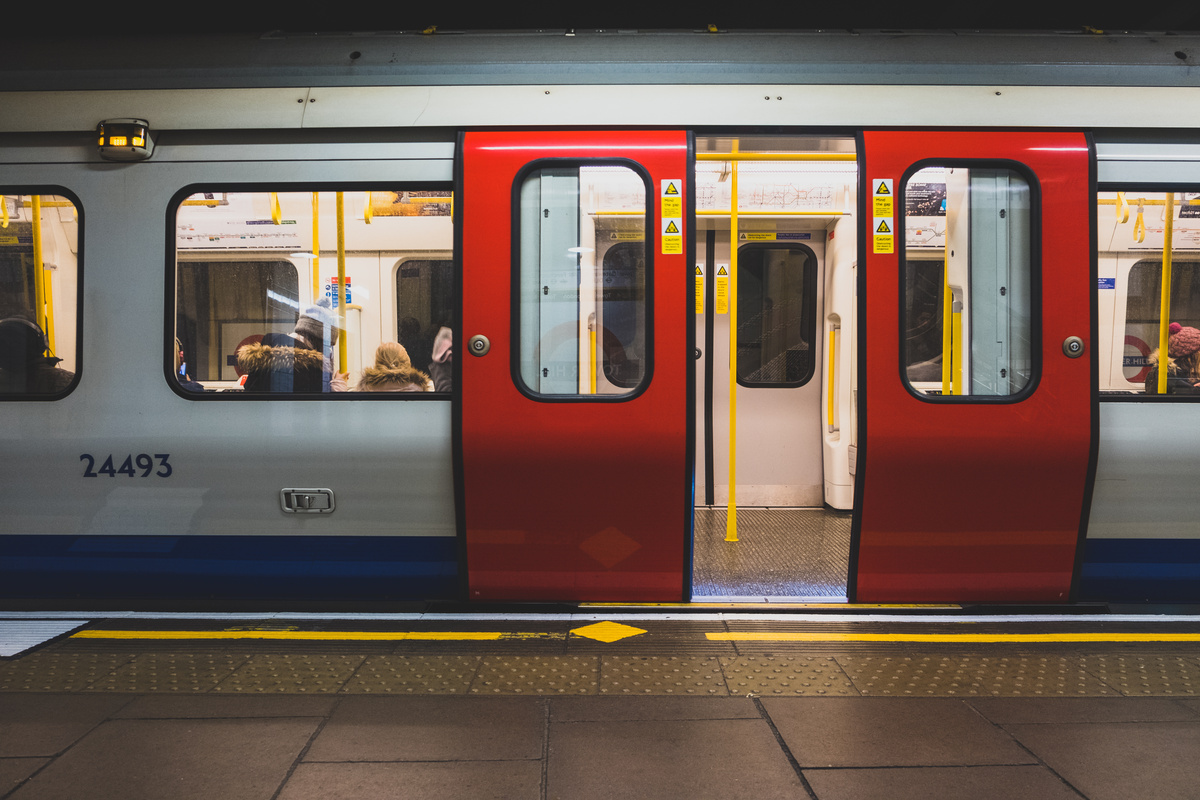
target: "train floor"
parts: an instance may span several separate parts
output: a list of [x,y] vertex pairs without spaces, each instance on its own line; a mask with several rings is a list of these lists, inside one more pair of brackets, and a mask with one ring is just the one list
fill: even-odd
[[817,798],[821,800],[888,798],[1195,798],[1200,778],[1200,617],[1068,616],[1035,619],[978,617],[952,612],[902,616],[613,613],[582,609],[570,614],[181,615],[0,612],[0,753],[0,798],[271,800],[408,798]]
[[844,601],[846,597],[852,513],[820,508],[738,508],[737,513],[737,542],[727,542],[727,510],[722,507],[697,507],[694,518],[693,599],[706,601],[716,599],[767,602],[783,600]]

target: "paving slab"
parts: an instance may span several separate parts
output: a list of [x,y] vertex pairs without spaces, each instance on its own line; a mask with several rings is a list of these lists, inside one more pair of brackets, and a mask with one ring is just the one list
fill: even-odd
[[0,757],[0,796],[3,796],[51,760],[47,758],[16,758]]
[[130,697],[63,695],[33,693],[27,694],[6,694],[0,694],[0,756],[9,757],[36,756],[54,756],[71,745],[98,725],[111,714],[129,702]]
[[118,720],[103,724],[13,793],[8,800],[60,800],[79,797],[95,800],[212,800],[217,797],[241,800],[270,800],[282,783],[288,770],[317,727],[316,719],[241,720]]
[[405,800],[442,800],[446,798],[469,798],[473,800],[539,800],[543,768],[540,761],[454,761],[456,762],[342,763],[301,764],[289,779],[277,800],[394,800],[401,797]]
[[761,702],[801,767],[1014,765],[1034,763],[1033,759],[1004,732],[981,717],[962,700],[932,698],[763,698]]
[[767,800],[771,798],[804,798],[803,785],[765,722],[760,720],[737,719],[729,720],[705,720],[554,723],[551,727],[546,797],[579,800],[609,800],[613,798],[654,798],[658,800],[696,800],[700,798],[720,798],[724,800]]
[[1038,766],[974,766],[958,767],[804,770],[804,775],[820,800],[934,800],[938,798],[969,798],[973,800],[1013,800],[1017,798],[1036,798],[1040,800],[1080,800],[1079,795],[1048,769]]
[[740,697],[724,697],[654,696],[626,697],[566,697],[553,699],[550,704],[552,722],[611,721],[664,720],[734,719],[760,719],[761,715],[751,699]]
[[545,702],[537,698],[364,696],[343,696],[304,760],[316,762],[541,759],[546,721]]
[[325,717],[329,715],[338,701],[336,696],[328,695],[207,695],[154,695],[138,697],[112,715],[113,718],[167,719],[213,718]]
[[1125,800],[1142,797],[1158,800],[1195,800],[1200,782],[1200,721],[1187,722],[1098,723],[1092,724],[1020,724],[1003,726],[1019,741],[1091,800]]
[[1105,697],[1101,698],[974,698],[967,702],[988,719],[996,723],[1082,723],[1105,722],[1181,721],[1196,720],[1196,714],[1169,698]]

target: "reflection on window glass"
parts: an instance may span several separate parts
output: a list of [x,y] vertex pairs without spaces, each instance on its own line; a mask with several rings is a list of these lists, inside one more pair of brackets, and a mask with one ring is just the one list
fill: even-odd
[[78,370],[76,347],[78,292],[78,210],[71,201],[60,195],[0,194],[0,326],[0,396],[14,397],[60,395],[71,388]]
[[1032,309],[1031,186],[1017,171],[1000,168],[932,167],[918,171],[905,183],[903,204],[906,257],[903,280],[903,307],[905,338],[905,378],[915,390],[931,395],[985,397],[1004,397],[1020,393],[1033,380]]
[[[177,209],[176,329],[173,373],[180,389],[193,393],[232,391],[259,395],[350,392],[433,392],[431,353],[440,325],[448,325],[453,292],[449,257],[452,241],[449,192],[382,190],[366,192],[200,192],[185,199]],[[396,252],[426,253],[430,256],[395,259]],[[338,213],[342,216],[343,248],[338,247]],[[445,347],[444,368],[448,376],[450,348]],[[339,266],[338,249],[345,253]]]
[[524,386],[538,395],[568,396],[628,394],[642,384],[647,375],[647,260],[645,212],[646,189],[642,177],[628,168],[615,166],[551,167],[530,172],[521,183],[519,284],[520,288],[519,373]]
[[812,377],[815,367],[814,355],[816,267],[813,253],[803,246],[765,246],[747,245],[739,249],[738,280],[738,354],[737,361],[738,383],[749,386],[800,386]]
[[[1125,340],[1127,355],[1124,361],[1126,379],[1144,388],[1147,393],[1158,393],[1159,325],[1162,282],[1162,262],[1157,258],[1138,262],[1130,268],[1126,308]],[[1166,394],[1196,394],[1195,384],[1200,382],[1200,261],[1172,261],[1171,269],[1170,316],[1168,324],[1168,361]]]

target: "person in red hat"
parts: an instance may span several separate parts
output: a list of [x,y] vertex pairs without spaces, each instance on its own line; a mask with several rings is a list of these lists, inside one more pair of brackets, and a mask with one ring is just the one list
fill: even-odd
[[[1173,322],[1169,327],[1166,394],[1195,393],[1200,385],[1200,329]],[[1146,394],[1158,394],[1158,373],[1160,358],[1160,351],[1156,349],[1149,357],[1152,367],[1147,374],[1145,382]]]

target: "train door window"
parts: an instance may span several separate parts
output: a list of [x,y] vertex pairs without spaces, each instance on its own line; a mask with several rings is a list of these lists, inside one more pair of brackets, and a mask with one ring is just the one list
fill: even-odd
[[[293,396],[297,393],[328,397],[337,392],[410,399],[430,391],[429,358],[422,346],[430,327],[448,321],[454,298],[449,260],[385,257],[386,252],[452,253],[451,194],[445,191],[387,190],[271,192],[184,191],[176,200],[175,325],[169,370],[176,390],[185,397],[222,396]],[[415,365],[401,343],[411,327],[415,321],[418,335],[409,341],[425,368]],[[394,273],[396,292],[388,285]]]
[[809,248],[799,245],[767,245],[749,244],[739,248],[738,295],[737,378],[740,385],[754,387],[799,387],[811,379],[815,369],[814,350],[816,303],[816,258]]
[[396,302],[397,314],[396,329],[397,341],[405,347],[415,370],[429,374],[436,354],[439,364],[445,361],[445,345],[439,345],[439,335],[443,338],[448,336],[452,325],[455,295],[453,261],[448,259],[411,259],[400,260],[396,269]]
[[903,187],[904,270],[901,280],[905,351],[902,355],[904,380],[915,393],[926,398],[961,396],[976,399],[1017,399],[1032,386],[1035,374],[1032,315],[1034,306],[1033,247],[1034,196],[1032,180],[1008,166],[928,166],[911,174]]
[[535,397],[628,397],[645,385],[649,375],[648,249],[646,245],[646,180],[637,172],[623,165],[555,165],[528,170],[518,178],[520,205],[517,281],[519,301],[519,325],[514,370],[523,389]]
[[80,234],[79,204],[64,195],[1,192],[0,209],[0,398],[62,397],[76,385],[79,370],[78,333]]

